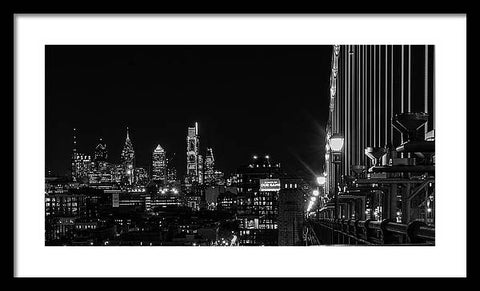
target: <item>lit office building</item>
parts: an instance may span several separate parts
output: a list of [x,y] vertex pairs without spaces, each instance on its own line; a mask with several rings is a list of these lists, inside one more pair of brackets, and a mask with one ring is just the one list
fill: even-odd
[[209,185],[214,183],[214,175],[215,171],[214,166],[215,168],[215,162],[212,148],[207,148],[207,152],[205,158],[205,183]]
[[224,177],[224,173],[220,171],[216,170],[215,170],[213,174],[213,184],[218,185],[226,185],[226,182]]
[[199,138],[198,123],[196,122],[194,127],[188,127],[187,142],[187,162],[186,183],[191,184],[195,182],[199,182],[199,146],[200,148],[199,142]]
[[88,177],[89,184],[102,184],[111,183],[113,180],[112,169],[112,165],[107,162],[108,154],[106,145],[100,137],[99,144],[95,147],[94,154],[94,159],[92,163],[92,166],[89,172]]
[[50,194],[45,197],[45,213],[47,217],[55,216],[56,217],[73,217],[82,216],[86,215],[86,208],[85,206],[86,196],[82,194],[75,194],[63,193],[61,194]]
[[111,172],[111,168],[110,165],[106,164],[107,167],[106,170],[100,169],[95,168],[89,172],[88,178],[89,184],[105,184],[113,182],[114,180],[113,176]]
[[127,126],[126,138],[124,147],[121,154],[121,159],[124,172],[124,182],[128,183],[130,185],[134,183],[135,171],[134,173],[135,161],[135,155],[132,142],[131,141],[129,135],[128,127]]
[[138,168],[134,168],[135,172],[135,184],[140,185],[146,185],[149,181],[149,176],[148,172],[145,168],[137,167]]
[[118,184],[122,184],[125,176],[125,170],[123,165],[121,164],[116,164],[112,165],[112,181]]
[[239,191],[237,205],[237,214],[240,224],[240,245],[278,245],[278,231],[277,226],[278,206],[278,197],[280,189],[280,181],[279,179],[282,175],[279,163],[272,163],[269,156],[267,155],[263,157],[254,156],[250,164],[238,170],[238,185]]
[[203,184],[204,182],[204,159],[202,155],[198,155],[197,170],[198,168],[197,180],[199,184]]
[[74,151],[72,158],[72,177],[74,181],[81,182],[86,182],[88,179],[88,175],[91,170],[92,166],[91,156],[86,154],[75,152]]
[[167,166],[166,153],[164,149],[159,145],[157,145],[157,146],[153,152],[152,157],[152,178],[153,180],[162,182],[162,184],[165,184],[167,180]]
[[233,193],[229,191],[225,191],[225,192],[220,193],[217,198],[217,208],[218,210],[232,212],[236,212],[237,198],[237,194]]
[[178,180],[177,179],[177,175],[176,168],[172,166],[167,168],[167,182],[169,185],[176,184]]
[[71,163],[71,173],[73,181],[80,182],[88,182],[88,174],[91,170],[92,164],[91,156],[89,155],[78,152],[77,148],[76,129],[75,127],[73,130],[73,149]]
[[96,162],[107,161],[108,156],[107,145],[104,143],[102,138],[100,138],[99,143],[95,148],[94,155],[94,161]]

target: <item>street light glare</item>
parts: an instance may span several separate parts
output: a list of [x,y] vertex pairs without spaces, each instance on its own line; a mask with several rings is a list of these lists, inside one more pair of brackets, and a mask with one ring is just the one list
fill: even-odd
[[317,189],[313,190],[313,195],[315,196],[319,196],[319,190],[315,190]]

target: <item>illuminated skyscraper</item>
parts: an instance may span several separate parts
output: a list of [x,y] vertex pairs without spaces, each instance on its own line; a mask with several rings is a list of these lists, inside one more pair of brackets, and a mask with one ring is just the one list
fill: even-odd
[[73,144],[72,161],[71,160],[72,167],[71,172],[73,181],[83,181],[84,177],[86,180],[92,165],[91,160],[91,156],[86,154],[81,153],[77,151],[76,128],[74,128],[73,140]]
[[106,145],[100,137],[99,144],[95,147],[92,165],[88,174],[89,184],[96,184],[109,183],[113,180],[111,164],[108,163],[107,158],[108,157]]
[[167,175],[167,170],[166,172],[167,167],[166,154],[165,150],[159,145],[157,145],[157,146],[153,152],[152,159],[152,179],[156,181],[160,181],[164,183],[165,184],[166,183]]
[[215,175],[214,164],[214,160],[213,149],[211,148],[207,148],[207,153],[205,159],[205,183],[210,184],[212,184],[214,181]]
[[194,127],[188,127],[187,144],[187,162],[186,183],[189,184],[196,182],[200,182],[199,177],[199,137],[198,124],[196,121]]
[[107,161],[108,156],[107,147],[102,138],[100,138],[99,143],[95,148],[94,157],[94,161],[97,162],[103,161]]
[[133,184],[134,180],[135,172],[134,174],[135,155],[132,142],[131,141],[129,137],[128,126],[127,128],[127,133],[124,147],[121,154],[122,166],[123,164],[125,178],[124,180],[129,184]]
[[177,183],[177,172],[175,166],[173,162],[174,161],[175,153],[170,157],[168,159],[168,157],[166,158],[167,166],[167,184],[173,185],[173,184]]
[[202,155],[198,155],[198,163],[197,161],[198,167],[198,176],[197,176],[199,184],[203,184],[204,182],[204,159]]

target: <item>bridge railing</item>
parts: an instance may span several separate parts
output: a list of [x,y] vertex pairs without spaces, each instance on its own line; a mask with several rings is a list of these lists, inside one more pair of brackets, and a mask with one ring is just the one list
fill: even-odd
[[329,219],[322,219],[318,220],[308,220],[308,226],[314,232],[319,244],[324,245],[338,244],[351,245],[435,245],[435,229],[420,221],[415,221],[407,225],[394,222],[388,219],[381,221],[376,221],[368,219],[363,221],[359,220]]

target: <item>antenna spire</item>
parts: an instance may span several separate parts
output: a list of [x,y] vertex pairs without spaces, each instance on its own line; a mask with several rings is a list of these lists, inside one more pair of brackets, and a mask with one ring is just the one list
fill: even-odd
[[77,148],[76,150],[77,145],[76,136],[76,128],[73,128],[73,152],[76,152]]

